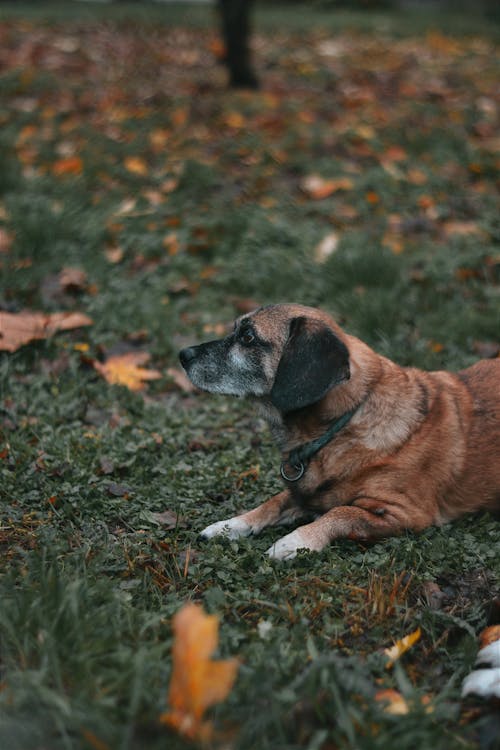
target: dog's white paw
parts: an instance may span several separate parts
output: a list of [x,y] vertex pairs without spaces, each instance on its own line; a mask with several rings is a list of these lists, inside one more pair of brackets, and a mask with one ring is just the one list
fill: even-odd
[[271,558],[279,560],[288,560],[294,558],[300,549],[305,549],[313,552],[316,548],[309,543],[306,539],[304,534],[299,528],[283,537],[273,544],[267,551],[267,553]]
[[252,532],[252,527],[245,521],[239,517],[234,517],[232,518],[216,522],[207,527],[200,532],[200,536],[206,539],[210,539],[217,536],[224,536],[229,539],[235,539],[242,537],[249,536]]

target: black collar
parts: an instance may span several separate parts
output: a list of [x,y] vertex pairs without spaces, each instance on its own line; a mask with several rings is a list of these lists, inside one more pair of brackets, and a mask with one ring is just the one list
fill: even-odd
[[[289,482],[296,482],[303,476],[310,461],[324,446],[328,444],[341,429],[348,424],[358,408],[357,407],[340,416],[338,419],[333,422],[326,432],[318,438],[293,449],[288,455],[288,458],[281,463],[280,468],[281,477]],[[290,467],[295,470],[295,474],[291,476],[286,473],[286,467]]]

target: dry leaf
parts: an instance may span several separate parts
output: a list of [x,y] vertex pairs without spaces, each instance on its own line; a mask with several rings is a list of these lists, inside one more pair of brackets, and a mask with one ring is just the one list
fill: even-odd
[[109,246],[104,252],[107,259],[109,263],[114,264],[119,263],[123,259],[124,255],[123,249],[118,246]]
[[417,628],[416,630],[401,639],[396,641],[392,647],[384,650],[384,652],[389,659],[386,665],[387,669],[391,668],[396,660],[416,643],[421,638],[421,629]]
[[13,239],[13,235],[2,227],[0,227],[0,254],[8,253],[11,247]]
[[75,175],[81,174],[83,167],[83,162],[81,158],[77,156],[72,156],[70,157],[62,158],[54,162],[52,166],[52,171],[56,176]]
[[160,721],[175,729],[179,733],[193,740],[208,740],[212,735],[212,723],[203,719],[204,712],[211,706],[224,700],[232,688],[236,677],[239,662],[236,658],[215,661],[210,658],[217,647],[219,622],[217,616],[205,614],[201,606],[188,602],[173,618],[174,643],[173,648],[173,667],[168,696],[169,710],[160,716]]
[[495,642],[499,641],[499,649],[500,647],[500,624],[496,625],[493,625],[486,628],[482,631],[479,637],[481,648],[483,648]]
[[[394,689],[381,689],[374,696],[376,701],[386,703],[383,708],[384,712],[394,715],[406,715],[409,711],[409,707],[407,702],[403,695],[398,691]],[[432,713],[433,709],[430,696],[425,695],[420,698],[421,705],[425,708],[426,713]]]
[[87,273],[82,269],[74,267],[66,267],[59,273],[58,278],[60,286],[63,291],[81,291],[85,289],[87,285]]
[[140,366],[146,364],[150,359],[150,353],[143,352],[129,352],[124,354],[111,356],[103,364],[96,360],[92,363],[95,369],[111,384],[123,385],[134,391],[139,391],[143,389],[145,385],[144,381],[160,379],[163,375],[157,370],[149,370]]
[[47,314],[26,312],[14,313],[0,312],[0,350],[13,352],[33,340],[45,339],[58,331],[65,330],[91,325],[93,321],[86,315],[79,313],[71,313],[67,312]]
[[354,187],[351,179],[347,177],[343,177],[332,179],[323,179],[320,175],[314,174],[306,177],[302,180],[301,185],[302,190],[311,198],[316,200],[320,200],[325,198],[340,190],[350,190]]
[[178,389],[186,393],[194,393],[197,389],[191,382],[187,376],[184,372],[174,367],[167,368],[167,374],[171,377]]
[[245,123],[245,119],[242,114],[236,111],[232,111],[227,113],[224,118],[224,121],[227,126],[234,129],[240,129],[244,127]]
[[473,221],[469,221],[449,220],[451,221],[444,222],[442,226],[445,236],[448,237],[453,235],[464,236],[479,235],[483,234],[483,230]]
[[314,251],[314,259],[316,263],[321,264],[323,263],[337,250],[340,238],[338,232],[330,232],[319,242]]
[[186,525],[181,515],[174,511],[170,510],[166,510],[162,512],[152,512],[149,514],[154,521],[167,529],[174,529]]
[[124,164],[125,168],[130,172],[137,175],[143,176],[147,174],[149,170],[146,162],[140,157],[130,156],[125,159]]
[[408,705],[404,697],[396,689],[381,689],[374,696],[376,701],[385,703],[383,711],[389,714],[394,715],[402,715],[407,714],[409,710]]

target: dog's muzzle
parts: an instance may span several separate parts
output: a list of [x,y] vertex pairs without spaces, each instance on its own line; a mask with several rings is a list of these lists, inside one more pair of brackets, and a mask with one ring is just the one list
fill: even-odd
[[196,357],[196,352],[195,347],[188,347],[181,350],[179,354],[179,359],[182,366],[186,369],[189,365]]

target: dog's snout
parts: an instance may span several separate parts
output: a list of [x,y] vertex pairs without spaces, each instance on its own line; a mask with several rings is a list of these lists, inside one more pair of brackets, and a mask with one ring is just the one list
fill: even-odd
[[185,369],[189,364],[196,356],[196,352],[195,347],[188,347],[181,350],[179,354],[179,358],[181,363]]

